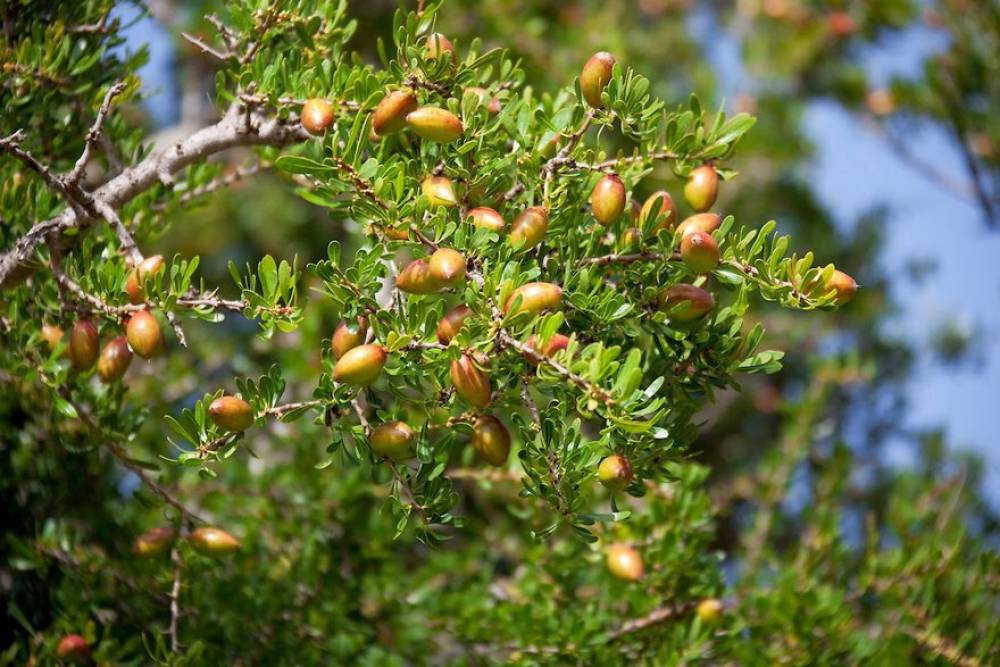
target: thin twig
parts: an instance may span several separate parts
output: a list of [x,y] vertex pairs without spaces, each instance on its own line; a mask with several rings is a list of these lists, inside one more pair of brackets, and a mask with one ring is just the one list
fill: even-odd
[[171,650],[172,653],[179,653],[180,647],[178,628],[178,621],[180,617],[180,596],[182,579],[183,561],[182,553],[177,543],[171,549],[171,560],[174,566],[172,586],[170,596],[170,620],[169,631]]
[[124,82],[118,82],[109,88],[104,97],[95,120],[86,136],[84,149],[71,171],[64,176],[64,180],[68,186],[73,187],[80,181],[85,169],[91,158],[93,152],[100,142],[103,131],[103,126],[107,116],[110,112],[112,100],[125,90],[128,85]]

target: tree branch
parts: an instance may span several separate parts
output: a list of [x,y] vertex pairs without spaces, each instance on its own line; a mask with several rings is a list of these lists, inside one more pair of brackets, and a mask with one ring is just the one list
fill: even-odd
[[103,125],[110,110],[113,99],[127,88],[125,82],[118,82],[107,90],[95,120],[87,134],[84,149],[72,170],[64,176],[64,181],[71,187],[76,186],[79,182],[90,159],[94,150],[100,142],[103,130]]

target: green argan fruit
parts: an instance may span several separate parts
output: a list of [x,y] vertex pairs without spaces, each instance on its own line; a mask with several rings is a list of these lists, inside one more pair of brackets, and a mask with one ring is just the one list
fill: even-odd
[[315,135],[320,134],[327,130],[332,124],[334,119],[334,107],[329,101],[322,99],[314,98],[306,101],[303,106],[300,114],[301,124],[309,133]]
[[432,208],[441,207],[451,208],[457,206],[458,202],[451,179],[443,176],[428,176],[422,181],[421,186],[422,192]]
[[714,308],[714,299],[711,293],[699,287],[687,284],[676,284],[662,291],[658,297],[661,308],[667,311],[671,320],[682,322],[689,322],[701,317]]
[[520,250],[525,251],[539,244],[544,237],[548,227],[548,209],[537,206],[528,208],[516,218],[511,228],[509,239],[512,246]]
[[457,64],[457,55],[453,45],[449,39],[440,33],[433,33],[426,38],[425,47],[425,56],[429,59],[436,59],[446,54],[450,55],[453,64]]
[[851,276],[839,270],[835,270],[826,285],[826,291],[835,290],[836,294],[835,304],[839,305],[844,305],[852,299],[857,290],[857,283]]
[[687,201],[696,212],[704,212],[709,210],[714,204],[717,198],[719,185],[719,178],[714,166],[706,164],[694,169],[690,174],[684,189],[684,194]]
[[125,289],[131,304],[138,304],[144,302],[146,298],[145,291],[142,284],[151,277],[163,269],[164,263],[164,258],[159,255],[154,255],[146,258],[136,266],[130,274],[126,282]]
[[452,142],[462,137],[463,125],[458,117],[446,110],[438,107],[423,106],[405,115],[407,126],[420,137],[429,141],[444,143]]
[[239,549],[240,541],[226,531],[216,527],[199,527],[191,532],[187,539],[196,550],[206,555],[221,555],[230,553]]
[[73,366],[79,371],[85,371],[91,368],[97,360],[100,351],[97,327],[92,320],[84,318],[77,321],[71,330],[68,351],[69,358]]
[[477,366],[473,358],[468,355],[463,354],[460,358],[453,360],[450,367],[450,377],[458,395],[475,407],[484,408],[490,404],[492,391],[489,376]]
[[466,259],[461,253],[449,248],[439,248],[432,254],[427,262],[431,277],[442,285],[448,287],[453,287],[459,284],[466,276]]
[[718,214],[712,213],[699,213],[686,218],[678,227],[678,231],[682,239],[688,235],[697,232],[701,232],[709,235],[721,226],[721,218]]
[[[654,234],[662,230],[670,230],[676,222],[676,207],[670,194],[663,190],[652,193],[645,201],[639,215],[639,227],[645,229],[648,220],[659,220],[653,230]],[[655,205],[658,200],[660,201],[659,208],[654,211]]]
[[615,62],[615,58],[610,53],[604,52],[597,52],[587,61],[581,73],[580,80],[581,91],[586,101],[592,108],[604,108],[601,94],[611,79]]
[[97,362],[97,374],[103,382],[110,383],[120,380],[127,370],[132,360],[132,352],[129,348],[126,336],[119,336],[107,342],[104,347]]
[[686,265],[694,272],[701,274],[710,272],[718,265],[720,258],[720,252],[717,244],[711,235],[699,231],[685,235],[682,239],[680,245],[681,256]]
[[134,540],[132,548],[133,554],[139,557],[150,557],[164,552],[174,540],[175,536],[175,532],[173,528],[168,526],[158,526],[150,529],[140,535]]
[[628,459],[618,454],[605,457],[600,463],[598,469],[598,478],[601,484],[611,491],[617,493],[625,490],[631,483],[633,479],[633,474],[631,465]]
[[418,259],[411,262],[396,278],[396,285],[398,289],[407,293],[425,295],[437,292],[443,285],[435,278],[431,272],[427,259]]
[[238,397],[230,396],[221,396],[213,401],[208,408],[208,412],[211,419],[221,429],[232,432],[241,432],[253,425],[254,419],[253,409],[251,405]]
[[448,344],[458,333],[467,317],[473,313],[467,305],[462,304],[457,306],[449,311],[442,317],[436,330],[436,335],[439,342],[443,344]]
[[[555,333],[549,339],[543,350],[539,350],[536,344],[536,337],[533,335],[529,338],[526,345],[542,357],[550,357],[558,352],[567,348],[570,341],[569,337],[559,333]],[[533,356],[525,354],[527,361],[533,365],[537,364],[536,360]]]
[[642,245],[642,234],[640,229],[636,227],[628,227],[623,231],[621,243],[623,250],[633,252],[639,250]]
[[497,232],[502,232],[506,225],[505,221],[497,211],[488,207],[478,207],[469,211],[467,217],[471,218],[472,224],[478,227],[482,227]]
[[161,353],[164,348],[164,341],[162,331],[156,318],[147,310],[140,310],[132,315],[126,326],[126,335],[129,345],[134,353],[145,359],[149,359]]
[[50,352],[54,350],[61,341],[64,335],[64,330],[60,327],[55,325],[43,324],[40,330],[40,336],[46,343]]
[[642,559],[638,551],[629,545],[623,544],[615,544],[608,548],[606,554],[606,562],[608,569],[615,577],[627,581],[638,581],[643,577],[644,571]]
[[509,296],[504,305],[504,314],[508,313],[512,307],[517,297],[521,297],[520,304],[515,312],[536,314],[541,311],[558,307],[561,302],[562,290],[559,286],[552,283],[540,282],[531,282],[518,288]]
[[83,664],[89,661],[91,653],[90,645],[85,638],[77,634],[63,636],[58,645],[56,651],[57,656],[60,660],[78,664]]
[[473,428],[472,445],[478,455],[488,463],[494,466],[503,466],[507,461],[509,456],[511,443],[509,431],[500,420],[490,415],[482,415],[477,418]]
[[374,383],[379,377],[388,357],[386,348],[377,344],[366,344],[354,348],[345,353],[335,365],[333,375],[335,382],[366,386]]
[[356,329],[352,332],[345,321],[340,322],[335,329],[331,339],[331,351],[335,360],[339,360],[346,352],[364,343],[367,335],[367,319],[363,316],[358,316]]
[[696,615],[704,624],[713,624],[719,620],[724,610],[724,605],[722,601],[714,598],[708,598],[700,602],[696,609]]
[[601,225],[608,226],[615,222],[624,211],[626,204],[626,190],[623,181],[615,174],[606,174],[598,180],[591,194],[591,206],[594,217]]
[[372,430],[369,441],[373,451],[377,454],[398,461],[412,457],[412,444],[414,437],[414,432],[405,422],[399,421],[385,422]]
[[406,116],[418,107],[417,99],[413,91],[409,89],[391,91],[380,101],[373,113],[372,122],[372,129],[375,134],[380,137],[395,133],[403,129],[406,124]]

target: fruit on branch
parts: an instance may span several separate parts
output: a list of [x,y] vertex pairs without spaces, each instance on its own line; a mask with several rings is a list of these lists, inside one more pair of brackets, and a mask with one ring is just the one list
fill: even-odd
[[364,343],[368,330],[366,317],[362,316],[357,316],[357,324],[353,333],[345,321],[340,322],[335,329],[331,339],[331,352],[335,360],[339,360],[346,352]]
[[658,296],[659,303],[662,309],[667,311],[671,320],[682,322],[688,322],[698,319],[714,308],[714,299],[711,293],[699,287],[688,284],[677,284],[663,290]]
[[544,207],[537,206],[526,208],[514,221],[511,228],[509,239],[512,246],[520,250],[525,251],[539,244],[544,237],[548,227],[548,210]]
[[505,314],[509,314],[516,300],[520,296],[520,303],[514,312],[535,314],[544,310],[557,308],[561,302],[562,296],[562,288],[552,283],[540,282],[534,282],[525,284],[513,291],[504,304],[503,310]]
[[126,336],[117,336],[105,344],[97,363],[97,374],[103,382],[110,383],[120,380],[124,375],[131,363],[133,354],[129,348]]
[[710,272],[718,265],[720,258],[719,248],[713,237],[704,232],[698,231],[683,236],[680,245],[680,252],[683,261],[693,272],[701,274]]
[[56,325],[43,324],[40,330],[40,337],[47,345],[50,352],[54,350],[61,341],[64,335],[64,332],[62,328]]
[[718,174],[712,165],[707,164],[694,169],[690,174],[684,189],[685,198],[694,210],[699,213],[707,211],[713,206],[718,196],[719,180]]
[[222,555],[236,551],[240,546],[240,541],[223,529],[212,527],[199,527],[191,532],[188,536],[188,540],[196,550],[206,555]]
[[235,396],[221,396],[213,401],[208,408],[209,417],[219,428],[232,432],[241,432],[253,425],[254,417],[252,406],[247,402]]
[[300,116],[302,126],[311,134],[315,135],[323,133],[332,125],[334,118],[334,107],[329,101],[317,98],[313,98],[306,101],[303,105]]
[[696,614],[703,624],[713,624],[719,620],[724,610],[724,605],[721,600],[713,598],[708,598],[700,602],[696,608]]
[[415,435],[413,431],[405,422],[399,421],[385,422],[372,430],[369,440],[372,449],[376,454],[397,461],[412,457],[412,444]]
[[479,98],[480,105],[487,104],[487,111],[490,116],[494,116],[498,114],[502,108],[499,98],[495,96],[490,97],[489,93],[486,89],[479,87],[470,87],[465,89],[465,91],[474,93]]
[[633,479],[633,473],[631,463],[626,457],[616,454],[604,458],[600,463],[598,469],[598,479],[600,483],[612,492],[620,492],[625,490],[631,483]]
[[145,359],[149,359],[161,353],[165,344],[161,328],[156,318],[147,310],[140,310],[132,315],[126,326],[126,335],[128,343],[134,353]]
[[433,33],[426,38],[425,45],[425,57],[429,59],[437,59],[444,55],[449,54],[454,65],[457,64],[457,54],[451,41],[441,33]]
[[140,557],[148,557],[163,553],[174,540],[175,536],[175,532],[173,528],[168,526],[159,526],[150,529],[138,536],[134,541],[132,547],[132,553]]
[[454,207],[459,203],[455,193],[451,179],[443,176],[428,176],[421,182],[421,189],[423,194],[432,208],[443,207],[449,208]]
[[432,254],[427,262],[431,276],[442,285],[448,287],[453,287],[459,284],[466,276],[466,259],[461,253],[449,248],[439,248]]
[[86,663],[89,660],[91,652],[90,646],[86,639],[80,635],[76,634],[64,636],[57,645],[56,654],[59,659],[65,661],[78,664]]
[[376,382],[387,360],[388,354],[384,346],[376,344],[365,344],[354,348],[345,353],[335,365],[333,375],[335,382],[366,386]]
[[857,31],[857,23],[850,14],[842,10],[829,12],[825,18],[827,28],[836,39],[844,39],[849,37]]
[[417,109],[417,99],[413,91],[409,89],[391,91],[380,101],[373,113],[372,120],[372,131],[380,137],[395,133],[403,129],[406,125],[406,116]]
[[697,232],[701,232],[709,235],[721,226],[721,218],[718,214],[712,213],[699,213],[686,218],[678,227],[678,231],[682,239],[688,235]]
[[642,234],[640,229],[636,227],[628,227],[623,232],[621,241],[623,250],[634,251],[640,249],[642,242]]
[[442,317],[436,330],[436,336],[439,342],[446,345],[458,334],[464,322],[472,313],[471,309],[467,305],[461,304],[450,310]]
[[[537,354],[543,357],[550,357],[558,352],[567,348],[570,341],[569,337],[559,333],[554,333],[549,339],[543,350],[538,348],[536,338],[533,334],[525,344]],[[525,354],[527,361],[533,365],[537,365],[537,361],[533,356]]]
[[552,132],[545,133],[539,143],[538,150],[541,156],[546,159],[550,159],[555,156],[562,143],[562,135]]
[[71,330],[68,351],[69,358],[73,366],[79,371],[85,371],[92,367],[96,361],[100,352],[98,332],[97,327],[91,319],[85,318],[77,321]]
[[627,544],[615,544],[608,548],[606,554],[606,564],[609,571],[617,578],[628,581],[638,581],[643,577],[644,568],[641,556],[637,550]]
[[155,255],[143,259],[133,270],[126,281],[125,290],[131,304],[138,304],[143,302],[147,299],[143,285],[145,281],[162,270],[164,266],[164,258],[160,255]]
[[624,211],[627,199],[625,184],[616,174],[605,174],[598,180],[591,194],[591,206],[594,217],[601,225],[608,226],[615,222]]
[[604,107],[601,95],[612,77],[615,58],[608,52],[598,52],[589,59],[584,66],[580,76],[580,85],[581,91],[587,103],[593,108],[600,109]]
[[506,224],[502,216],[494,209],[487,207],[478,207],[469,211],[467,217],[471,219],[473,225],[487,229],[496,232],[501,232],[505,229]]
[[857,283],[851,276],[839,270],[835,270],[826,284],[825,291],[836,290],[835,304],[839,305],[843,305],[850,301],[854,296],[857,290]]
[[406,124],[411,130],[423,139],[440,143],[447,143],[455,141],[461,137],[463,129],[462,121],[452,113],[442,108],[430,106],[423,106],[406,115]]
[[500,420],[490,415],[481,415],[477,419],[473,427],[472,445],[477,454],[488,463],[494,466],[502,466],[507,462],[510,451],[511,441],[509,432]]
[[450,368],[450,375],[452,383],[458,395],[473,406],[480,408],[484,408],[488,406],[491,400],[492,390],[489,375],[478,367],[477,360],[484,365],[486,360],[482,358],[475,360],[468,354],[464,354],[460,357],[452,361]]
[[443,285],[432,275],[429,263],[426,259],[418,259],[411,262],[396,278],[396,285],[399,290],[412,294],[426,295],[437,292]]
[[[644,202],[639,215],[639,225],[642,229],[646,229],[648,221],[655,220],[659,221],[653,229],[654,234],[662,230],[670,230],[676,222],[676,206],[670,194],[666,191],[660,190],[651,194]],[[655,207],[659,201],[659,208]]]

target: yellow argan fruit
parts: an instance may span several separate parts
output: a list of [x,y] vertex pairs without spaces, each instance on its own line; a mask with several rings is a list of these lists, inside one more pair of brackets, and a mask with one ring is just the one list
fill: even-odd
[[493,466],[501,466],[505,464],[509,456],[511,443],[509,431],[500,420],[490,415],[481,415],[475,422],[473,429],[472,445],[480,457]]
[[639,552],[632,547],[625,544],[616,544],[608,548],[606,554],[606,563],[609,571],[617,578],[628,581],[638,581],[643,577],[644,571],[643,563]]
[[[536,344],[536,337],[533,335],[529,338],[526,345],[539,355],[543,357],[550,357],[558,352],[567,348],[570,341],[569,337],[559,333],[555,333],[549,339],[546,345],[540,350]],[[527,361],[533,365],[537,364],[536,360],[532,355],[524,354]]]
[[64,335],[64,330],[60,327],[55,325],[43,324],[40,330],[40,337],[44,340],[48,347],[49,351],[53,351],[61,341]]
[[444,286],[452,287],[458,284],[466,277],[466,259],[461,253],[449,248],[438,248],[429,258],[428,265],[431,276]]
[[64,636],[57,645],[56,653],[58,658],[62,661],[78,664],[85,664],[90,662],[91,649],[89,644],[85,638],[77,634],[73,634]]
[[[667,230],[672,228],[676,221],[677,214],[675,204],[670,194],[664,190],[660,190],[653,193],[647,198],[642,207],[639,216],[639,227],[645,229],[648,220],[660,220],[653,230],[654,234],[662,230]],[[660,201],[659,208],[654,210],[656,201]]]
[[448,344],[459,332],[466,318],[472,314],[471,309],[466,305],[462,304],[457,306],[449,311],[442,317],[436,330],[436,335],[439,342],[443,344]]
[[559,286],[552,283],[538,282],[532,282],[519,287],[509,296],[504,305],[504,313],[508,314],[517,297],[521,298],[520,304],[517,308],[516,313],[529,313],[534,314],[544,310],[556,308],[561,302],[562,290]]
[[432,275],[428,261],[424,259],[418,259],[411,262],[396,278],[396,287],[402,291],[412,294],[431,294],[437,292],[443,285]]
[[473,225],[485,228],[495,232],[502,232],[506,225],[505,221],[497,211],[488,207],[478,207],[469,211],[467,217],[471,219]]
[[163,269],[164,263],[164,258],[159,255],[154,255],[146,258],[136,266],[130,274],[126,282],[125,289],[131,304],[138,304],[144,302],[147,297],[143,288],[143,283],[151,277]]
[[407,125],[412,131],[425,140],[443,143],[453,142],[462,136],[463,124],[458,117],[446,110],[438,107],[426,106],[416,109],[405,116]]
[[161,328],[156,318],[147,310],[142,310],[133,314],[126,325],[126,335],[128,343],[134,353],[145,359],[149,359],[161,353],[165,345]]
[[409,229],[407,225],[399,228],[386,228],[384,231],[385,236],[390,240],[405,241],[409,239]]
[[625,186],[621,179],[615,174],[606,174],[598,180],[591,194],[591,206],[594,217],[601,225],[608,226],[615,222],[625,210],[626,202],[626,191]]
[[621,244],[623,250],[633,252],[639,250],[642,245],[642,234],[640,229],[636,227],[627,227],[622,234]]
[[348,351],[364,343],[367,335],[367,319],[363,316],[357,316],[357,325],[354,332],[351,331],[346,322],[340,322],[335,329],[331,339],[331,351],[335,360],[339,359]]
[[699,213],[707,211],[713,206],[717,198],[719,185],[719,177],[713,165],[702,165],[691,172],[684,189],[685,198],[694,210]]
[[414,431],[403,421],[393,421],[384,423],[373,429],[369,438],[369,442],[374,452],[379,455],[394,460],[403,460],[412,457],[412,444],[414,437]]
[[127,370],[132,360],[132,352],[129,348],[126,336],[118,336],[105,344],[97,363],[97,374],[104,383],[110,383],[120,380]]
[[457,54],[451,41],[441,33],[433,33],[426,38],[425,45],[425,56],[429,59],[437,59],[443,55],[450,55],[453,64],[457,64]]
[[601,484],[613,492],[620,492],[625,490],[631,483],[633,479],[633,473],[631,465],[628,459],[620,455],[612,455],[603,459],[600,463],[598,469],[598,478]]
[[463,355],[459,358],[452,361],[450,368],[450,377],[458,395],[475,407],[484,408],[490,404],[492,391],[489,377],[484,371],[477,367],[476,362],[468,355]]
[[457,206],[458,202],[451,179],[443,176],[428,176],[422,181],[421,186],[422,192],[432,208],[441,207],[451,208]]
[[681,239],[680,250],[682,259],[691,270],[699,274],[711,272],[718,264],[720,259],[720,252],[718,246],[713,237],[704,232],[697,231],[686,235]]
[[701,232],[709,235],[721,226],[721,218],[718,214],[712,213],[699,213],[686,218],[678,227],[678,231],[682,239],[688,235],[697,232]]
[[512,246],[523,251],[527,250],[539,244],[544,237],[548,227],[548,210],[543,207],[538,206],[528,208],[516,218],[511,228],[509,239]]
[[581,91],[587,103],[594,108],[603,108],[604,104],[601,98],[602,93],[612,77],[615,58],[608,52],[597,52],[587,61],[581,73],[580,80]]
[[175,536],[175,532],[173,528],[168,526],[158,526],[150,529],[138,536],[134,541],[132,547],[133,554],[140,557],[150,557],[164,552],[174,540]]
[[835,270],[826,285],[826,291],[835,290],[836,294],[835,304],[839,305],[844,305],[852,299],[857,290],[857,283],[851,276],[839,270]]
[[379,377],[388,357],[386,348],[377,344],[365,344],[347,351],[335,365],[333,375],[335,382],[366,386],[374,383]]
[[302,125],[309,133],[314,135],[321,134],[332,125],[334,118],[334,107],[329,101],[322,99],[314,98],[306,101],[303,106],[301,112],[300,117]]
[[240,546],[240,541],[226,531],[216,527],[199,527],[191,532],[188,536],[188,540],[197,551],[207,555],[222,555],[236,551]]
[[372,126],[373,132],[380,137],[395,133],[403,129],[406,124],[406,116],[417,109],[418,104],[414,92],[409,89],[391,91],[380,101],[373,113]]
[[714,308],[714,299],[711,293],[699,287],[687,284],[677,284],[662,291],[659,295],[660,306],[667,311],[671,320],[682,322],[692,321],[701,317]]
[[713,598],[708,598],[700,602],[696,609],[696,615],[704,624],[713,624],[719,620],[724,610],[724,605],[721,600]]
[[91,368],[97,360],[100,351],[97,327],[92,320],[84,318],[77,321],[71,330],[68,351],[69,358],[73,366],[79,371],[85,371]]
[[208,408],[209,417],[219,427],[227,431],[236,432],[244,431],[254,424],[254,416],[252,406],[240,398],[232,396],[221,396],[213,401]]

